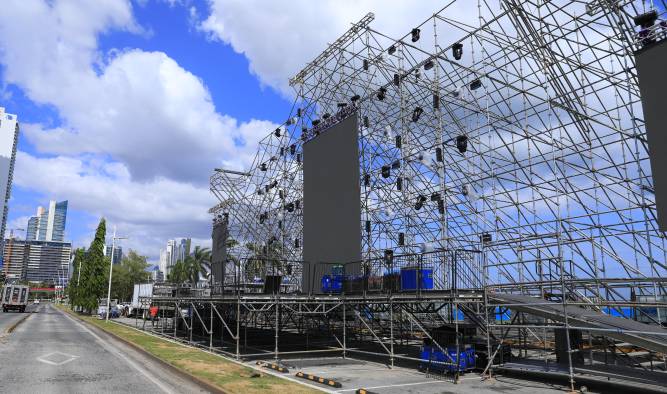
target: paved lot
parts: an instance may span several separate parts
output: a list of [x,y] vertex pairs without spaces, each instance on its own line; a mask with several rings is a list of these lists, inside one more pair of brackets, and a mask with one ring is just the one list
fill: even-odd
[[305,359],[285,360],[284,363],[291,368],[290,372],[294,373],[300,371],[318,376],[332,379],[341,382],[343,387],[336,391],[340,393],[352,393],[361,388],[384,394],[413,393],[452,394],[457,393],[480,394],[505,393],[521,394],[550,393],[563,393],[563,387],[536,382],[500,377],[491,381],[481,381],[479,374],[470,373],[463,376],[459,384],[440,378],[427,377],[418,371],[404,368],[395,368],[391,369],[382,364],[359,360],[335,358],[320,358],[318,359]]
[[[193,393],[202,392],[199,387],[171,373],[155,362],[96,329],[91,330],[78,321],[58,310],[49,303],[39,305],[39,308],[0,343],[0,392],[23,393],[162,393]],[[2,321],[14,317],[2,316]]]

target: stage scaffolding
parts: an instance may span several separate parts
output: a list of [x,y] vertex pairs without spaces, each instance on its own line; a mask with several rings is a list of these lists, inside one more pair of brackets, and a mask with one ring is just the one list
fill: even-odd
[[[210,299],[157,300],[206,306],[224,322],[234,322],[237,328],[225,326],[228,335],[236,340],[236,350],[227,353],[240,358],[239,327],[272,327],[275,331],[275,357],[279,359],[279,326],[302,334],[315,316],[344,338],[353,326],[394,362],[395,324],[414,342],[440,323],[472,322],[480,328],[490,352],[509,342],[524,359],[539,351],[545,362],[553,344],[553,328],[566,327],[568,358],[577,350],[570,348],[569,306],[576,306],[657,326],[666,322],[667,295],[664,284],[667,271],[665,237],[658,229],[647,145],[633,52],[642,45],[632,17],[652,10],[650,1],[453,0],[420,24],[406,27],[406,36],[391,37],[372,28],[373,14],[366,15],[290,80],[296,98],[288,119],[261,141],[253,165],[245,172],[218,170],[211,176],[211,190],[221,201],[211,212],[228,220],[231,239],[227,275]],[[452,282],[444,283],[442,291],[406,294],[316,296],[312,294],[252,295],[239,282],[249,261],[301,261],[303,176],[302,171],[302,144],[325,130],[322,126],[355,111],[359,118],[363,261],[377,261],[390,249],[396,256],[426,254],[436,251],[474,250],[480,256],[480,286],[466,289],[463,300]],[[530,296],[563,306],[561,319],[536,317],[503,298],[503,293]],[[588,327],[587,335],[593,364],[593,348],[622,353],[602,328]],[[570,358],[567,371],[572,386],[577,372]],[[347,352],[346,341],[333,334],[344,356]],[[496,316],[506,310],[512,311],[509,324]],[[373,308],[373,323],[365,321],[364,308]],[[434,320],[428,325],[410,313],[416,313]],[[652,358],[664,361],[664,354],[651,350]],[[495,366],[490,361],[484,372],[489,374]],[[420,312],[406,310],[410,304]]]

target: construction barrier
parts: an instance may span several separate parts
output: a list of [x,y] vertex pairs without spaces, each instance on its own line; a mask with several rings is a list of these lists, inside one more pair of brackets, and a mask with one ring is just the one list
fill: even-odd
[[298,377],[316,382],[337,388],[341,388],[342,384],[333,380],[316,376],[315,375],[305,374],[301,372],[299,372],[295,374]]

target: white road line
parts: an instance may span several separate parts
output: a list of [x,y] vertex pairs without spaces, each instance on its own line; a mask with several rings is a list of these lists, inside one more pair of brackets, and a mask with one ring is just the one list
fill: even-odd
[[[399,387],[410,386],[428,384],[443,383],[454,384],[450,382],[440,381],[426,381],[428,382],[423,382],[407,383],[403,384],[387,385],[382,386],[366,387],[362,387],[367,390],[385,388]],[[339,390],[336,392],[340,393],[352,391],[356,391],[358,389],[353,389]]]
[[177,394],[166,386],[146,370],[127,357],[121,352],[110,345],[96,334],[82,324],[66,314],[65,312],[59,311],[62,314],[96,339],[101,345],[103,347],[120,358],[133,368],[139,372],[157,386],[164,392],[170,394]]

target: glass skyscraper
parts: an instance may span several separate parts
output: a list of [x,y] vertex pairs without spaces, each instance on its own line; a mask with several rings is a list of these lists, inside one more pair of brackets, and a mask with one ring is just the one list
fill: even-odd
[[[8,202],[10,198],[16,152],[16,148],[18,139],[19,125],[16,115],[9,114],[5,113],[5,109],[0,106],[0,200],[2,204],[0,211],[1,218],[0,219],[0,242],[4,242],[6,225],[8,210]],[[0,248],[0,264],[2,261],[2,252],[4,248]]]
[[66,221],[68,201],[66,200],[61,202],[51,201],[47,210],[42,207],[38,207],[36,216],[31,217],[28,222],[28,227],[26,233],[26,240],[34,240],[58,242],[64,242],[64,236]]

